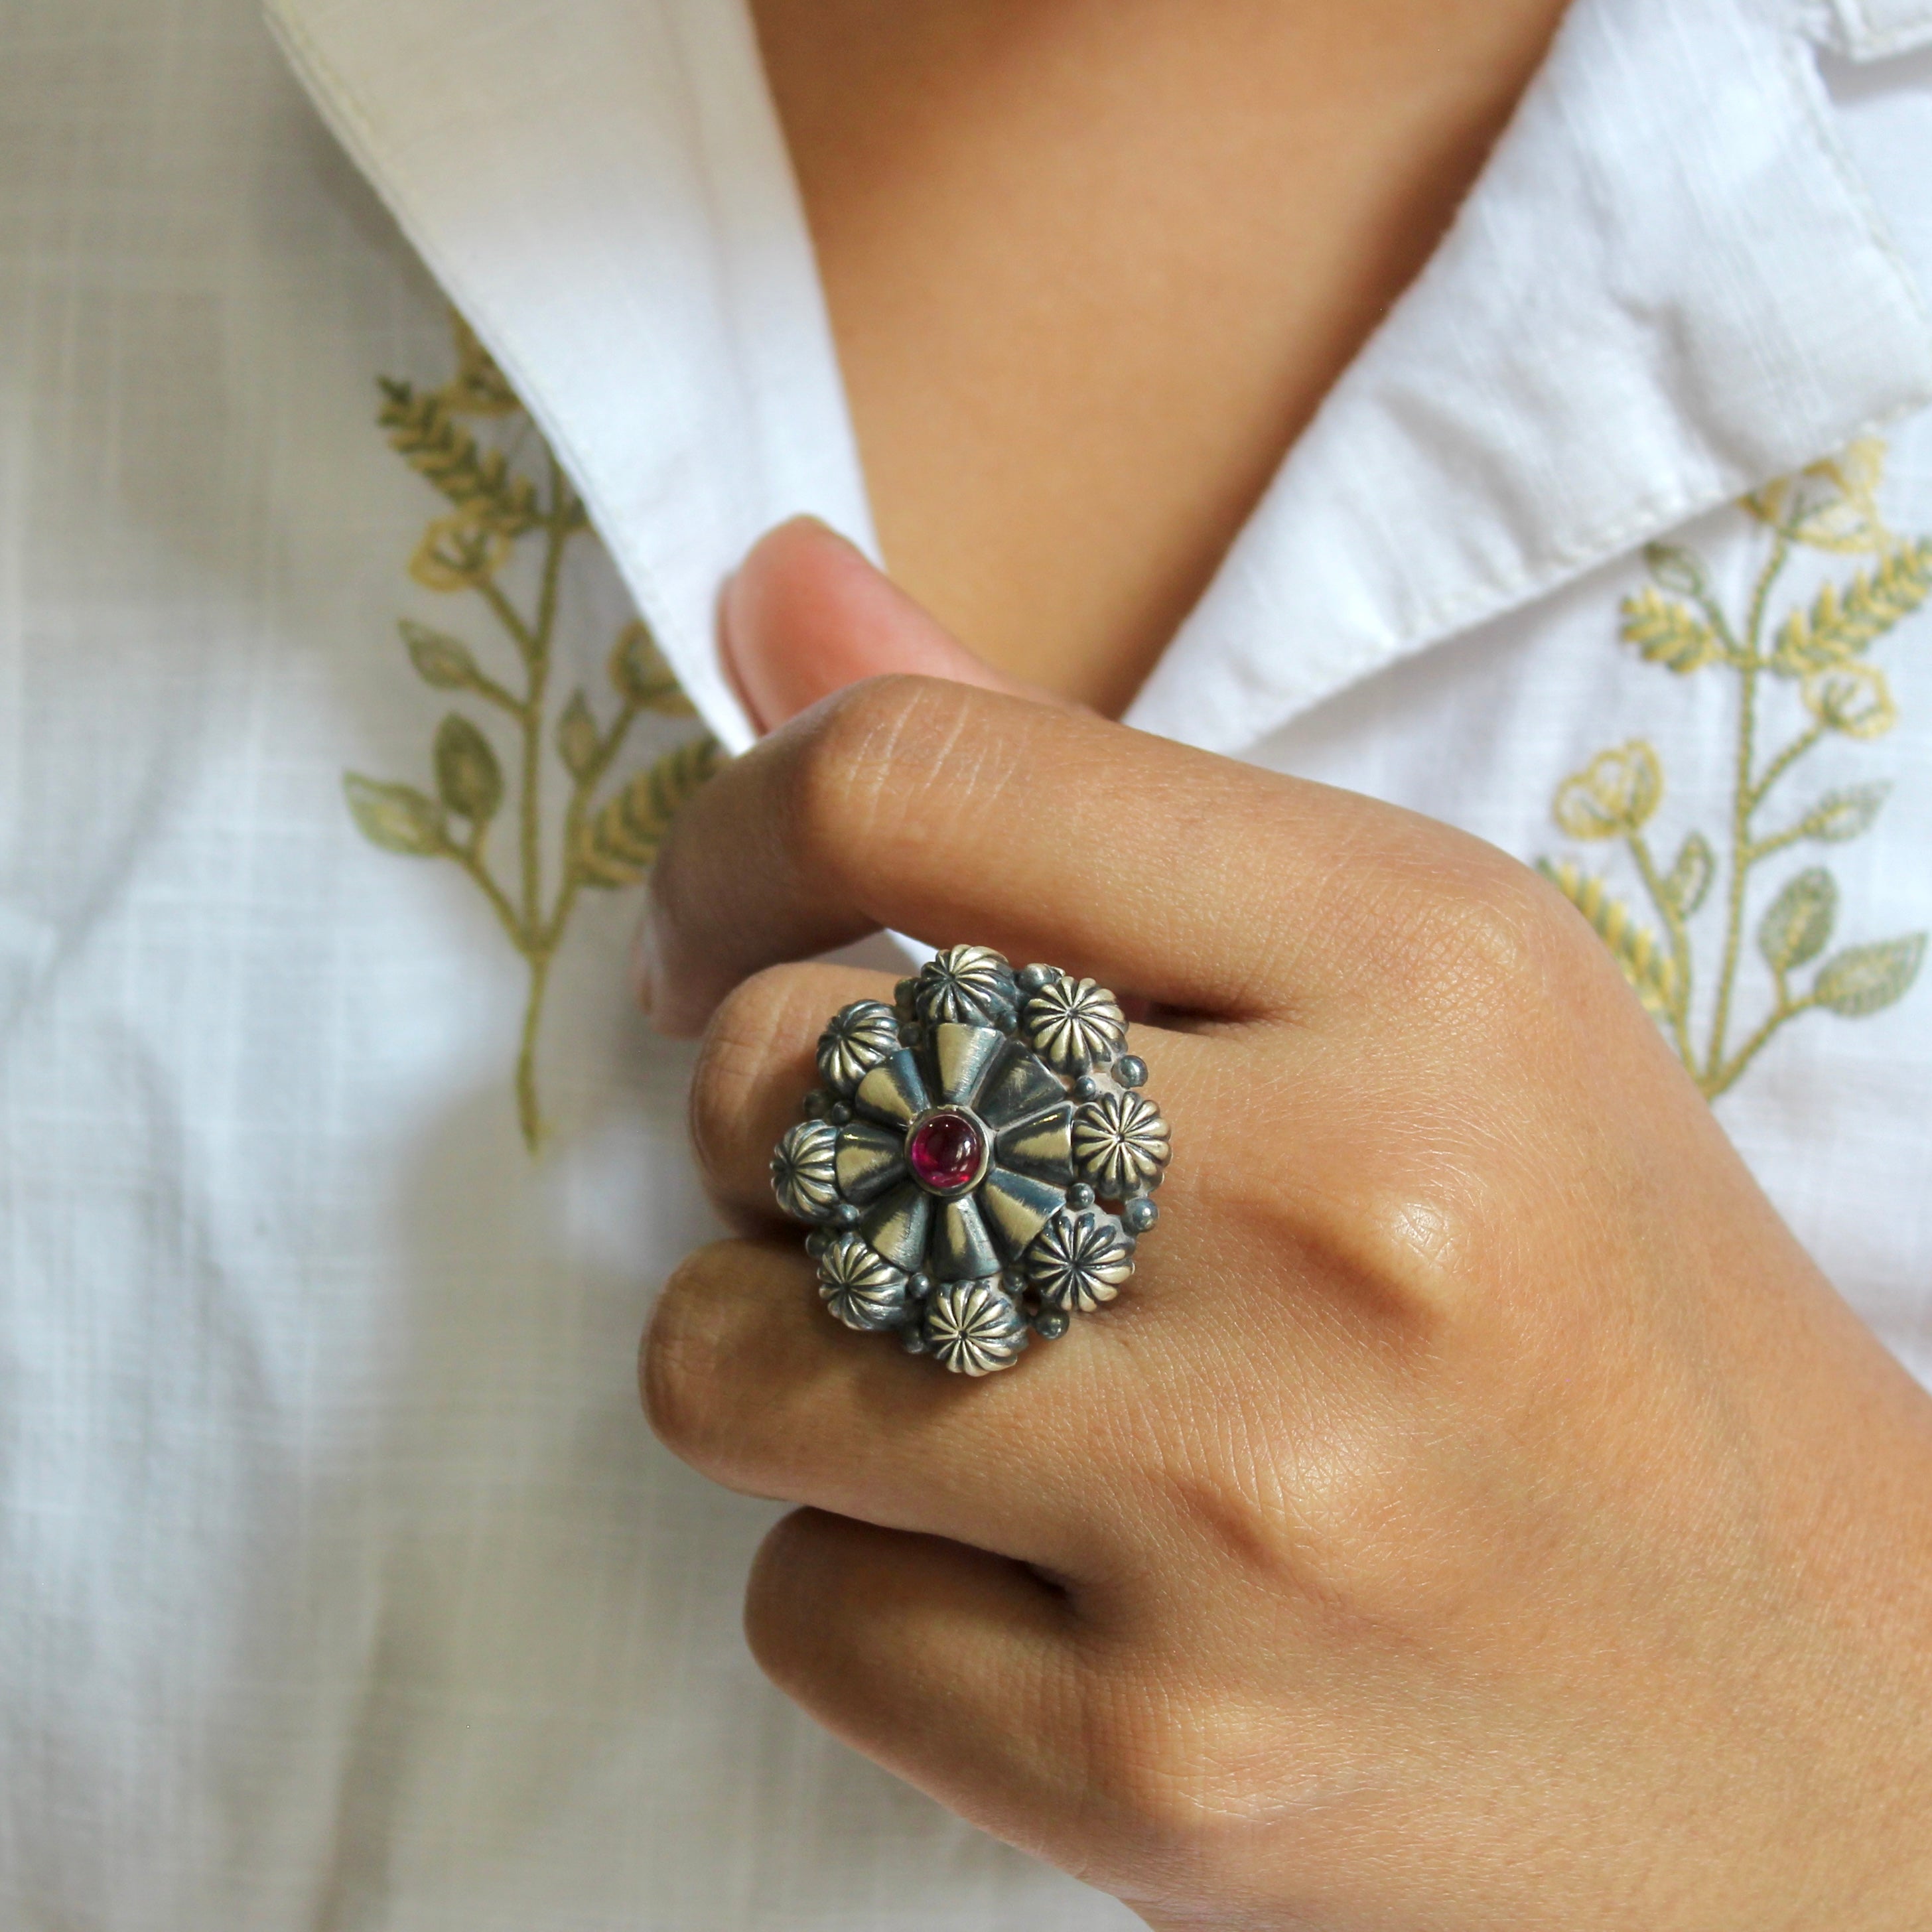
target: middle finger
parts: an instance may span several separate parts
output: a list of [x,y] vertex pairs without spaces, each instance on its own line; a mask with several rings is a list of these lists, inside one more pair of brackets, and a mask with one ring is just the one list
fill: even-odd
[[[741,984],[719,1006],[708,1027],[693,1077],[690,1104],[692,1136],[705,1186],[720,1211],[747,1233],[764,1233],[784,1222],[772,1191],[770,1163],[776,1143],[801,1114],[801,1102],[819,1080],[814,1055],[819,1036],[836,1011],[862,998],[892,1004],[895,981],[884,974],[817,963],[770,968]],[[1132,1047],[1150,1065],[1150,1089],[1172,1123],[1184,1119],[1187,1150],[1179,1185],[1162,1190],[1162,1206],[1188,1193],[1187,1174],[1206,1172],[1196,1124],[1226,1118],[1225,1100],[1238,1070],[1208,1037],[1136,1025]]]

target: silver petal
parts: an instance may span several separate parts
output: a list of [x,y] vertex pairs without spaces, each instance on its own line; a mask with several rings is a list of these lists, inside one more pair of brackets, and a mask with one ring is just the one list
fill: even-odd
[[1021,1119],[1030,1118],[1065,1099],[1065,1088],[1025,1042],[1013,1040],[985,1078],[974,1111],[997,1131]]
[[945,1022],[933,1028],[932,1053],[937,1070],[938,1097],[942,1104],[970,1107],[987,1070],[1007,1043],[1007,1036],[995,1028]]
[[884,1196],[868,1211],[860,1224],[861,1232],[878,1251],[896,1265],[910,1271],[923,1268],[934,1199],[915,1183],[909,1181]]
[[1037,1180],[1064,1188],[1073,1180],[1071,1142],[1072,1105],[1063,1101],[1042,1113],[1006,1127],[995,1136],[994,1161]]
[[1046,1224],[1049,1217],[1064,1203],[1064,1191],[996,1166],[988,1174],[975,1196],[997,1244],[1008,1259],[1016,1259]]
[[911,1052],[902,1048],[868,1072],[854,1090],[854,1103],[860,1112],[883,1124],[904,1128],[931,1104],[923,1078]]
[[904,1140],[903,1134],[856,1120],[837,1130],[836,1174],[838,1191],[844,1198],[861,1206],[866,1204],[904,1178]]
[[944,1281],[979,1277],[997,1274],[1000,1261],[974,1196],[937,1202],[938,1220],[932,1233],[928,1270],[935,1280]]

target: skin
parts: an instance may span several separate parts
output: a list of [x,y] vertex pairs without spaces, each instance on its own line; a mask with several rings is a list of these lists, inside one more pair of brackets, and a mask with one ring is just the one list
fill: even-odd
[[[692,1124],[706,1186],[742,1236],[694,1255],[666,1286],[641,1360],[651,1421],[676,1453],[730,1487],[797,1504],[760,1551],[746,1605],[752,1647],[772,1678],[838,1734],[973,1820],[1126,1899],[1154,1926],[1379,1932],[1883,1932],[1924,1924],[1932,1862],[1932,1408],[1798,1249],[1582,921],[1530,872],[1480,842],[1376,802],[1204,755],[1104,722],[1123,707],[1332,380],[1429,253],[1543,51],[1556,0],[755,0],[764,50],[805,194],[886,559],[910,597],[816,526],[787,526],[754,550],[724,602],[726,657],[766,738],[680,815],[652,877],[639,990],[665,1031],[703,1034]],[[969,1384],[830,1322],[766,1174],[829,1013],[890,981],[802,959],[883,926],[1093,974],[1155,1016],[1136,1032],[1178,1151],[1128,1294],[1007,1374]]]
[[1198,595],[1283,455],[1354,352],[1430,254],[1544,52],[1563,0],[754,0],[764,60],[803,194],[884,552],[893,576],[988,664],[1118,716]]
[[[1533,874],[1484,843],[1392,807],[1151,739],[1062,704],[1015,694],[836,538],[795,524],[756,549],[726,599],[727,642],[742,677],[853,634],[930,674],[872,679],[823,699],[738,760],[680,815],[653,876],[640,981],[662,1027],[705,1034],[692,1110],[706,1184],[745,1235],[694,1254],[668,1283],[645,1344],[642,1386],[652,1425],[678,1455],[730,1487],[800,1504],[764,1545],[748,1588],[747,1633],[772,1678],[840,1736],[982,1826],[1118,1894],[1156,1928],[1334,1928],[1334,1932],[1790,1932],[1922,1926],[1932,1876],[1932,1407],[1802,1252],[1583,922]],[[795,1228],[780,1232],[766,1164],[805,1088],[824,1017],[890,980],[802,958],[883,926],[1060,963],[1154,1003],[1136,1037],[1180,1150],[1128,1294],[986,1383],[950,1377],[825,1318]],[[1019,823],[1055,828],[1050,840],[987,836]]]

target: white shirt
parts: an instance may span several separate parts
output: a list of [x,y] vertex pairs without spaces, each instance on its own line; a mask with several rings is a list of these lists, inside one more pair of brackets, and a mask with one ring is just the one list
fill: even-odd
[[[541,738],[544,910],[559,884],[569,784],[555,734],[580,686],[601,748],[620,712],[605,661],[635,604],[720,739],[747,737],[716,664],[712,612],[723,574],[769,523],[809,509],[870,543],[866,501],[804,228],[740,0],[274,0],[273,20],[337,147],[243,0],[24,0],[0,24],[0,1922],[10,1928],[940,1932],[1130,1925],[1124,1909],[975,1834],[831,1742],[762,1682],[737,1631],[743,1570],[770,1512],[691,1476],[647,1438],[630,1367],[654,1282],[710,1228],[682,1146],[686,1054],[630,1014],[620,966],[635,893],[584,890],[560,928],[531,1069],[546,1138],[526,1148],[513,1088],[532,968],[459,862],[381,848],[428,836],[406,794],[344,789],[344,774],[434,794],[431,738],[452,712],[488,735],[503,795],[486,856],[520,916],[516,721],[469,686],[448,637],[512,691],[526,671],[473,579],[508,546],[494,586],[528,619],[544,536],[460,439],[516,440],[517,464],[550,488],[536,434],[456,374],[447,303],[475,325],[565,466],[595,526],[566,541]],[[1712,1088],[1720,1118],[1826,1270],[1911,1366],[1932,1379],[1932,992],[1910,941],[1932,927],[1932,561],[1912,546],[1932,525],[1932,0],[1582,0],[1438,256],[1330,396],[1134,708],[1136,724],[1430,812],[1562,872]],[[1798,535],[1766,604],[1755,772],[1825,717],[1760,809],[1759,842],[1813,824],[1748,868],[1723,1053],[1710,1054],[1724,963],[1742,671],[1697,627],[1702,596],[1735,633],[1780,539],[1735,500],[1856,444],[1853,457],[1759,502]],[[697,728],[645,708],[586,796],[592,856],[627,878],[650,800],[617,796]],[[461,726],[445,734],[444,785],[481,814],[494,782]],[[1797,1010],[1740,1054],[1776,1010],[1775,957]]]

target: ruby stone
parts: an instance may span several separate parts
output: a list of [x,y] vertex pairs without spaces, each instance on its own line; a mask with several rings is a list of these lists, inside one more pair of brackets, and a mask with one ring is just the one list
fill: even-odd
[[970,1186],[978,1178],[986,1155],[982,1133],[973,1120],[961,1112],[940,1109],[926,1115],[915,1126],[908,1138],[907,1160],[916,1179],[928,1191],[941,1195],[956,1194]]

